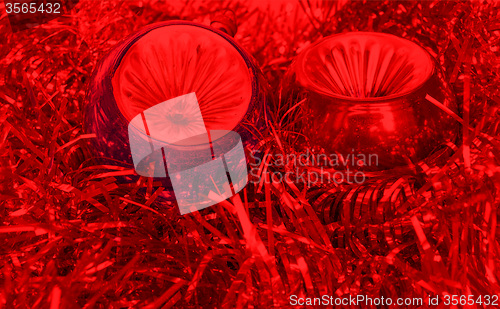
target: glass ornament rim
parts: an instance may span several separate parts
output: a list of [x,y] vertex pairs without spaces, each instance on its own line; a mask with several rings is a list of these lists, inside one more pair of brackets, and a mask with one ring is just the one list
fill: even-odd
[[[132,47],[140,42],[143,38],[151,33],[151,32],[160,31],[164,28],[174,26],[183,26],[199,28],[203,31],[208,31],[207,34],[210,33],[223,39],[228,44],[234,47],[236,53],[246,66],[248,70],[247,74],[250,82],[250,94],[248,102],[246,102],[246,114],[250,111],[259,91],[258,87],[256,85],[256,79],[257,73],[253,67],[251,59],[248,59],[249,53],[245,53],[245,50],[236,42],[234,38],[230,36],[226,33],[218,29],[201,23],[183,20],[170,20],[166,21],[162,21],[149,24],[143,27],[136,32],[131,34],[118,43],[114,48],[125,46]],[[113,66],[113,73],[110,80],[113,80],[125,57],[124,53],[120,52],[120,58]],[[127,116],[122,110],[122,105],[115,97],[115,103],[120,111],[120,116],[129,122],[136,116]],[[133,40],[131,40],[137,33],[141,33],[141,35]],[[111,88],[114,94],[114,87],[112,86]],[[244,115],[240,120],[244,119]],[[110,55],[108,54],[104,58]]]
[[[307,76],[304,66],[305,61],[304,60],[311,51],[330,40],[343,36],[351,36],[368,35],[400,40],[405,42],[405,44],[411,45],[417,48],[429,61],[430,69],[428,75],[412,88],[406,91],[385,96],[367,97],[356,97],[344,95],[332,92],[326,92],[319,89],[314,89],[313,91],[330,99],[345,101],[351,103],[387,103],[387,101],[395,101],[412,95],[420,90],[437,72],[437,67],[435,58],[425,48],[410,40],[393,34],[381,32],[369,31],[355,31],[353,32],[346,32],[334,34],[321,39],[306,48],[306,50],[298,55],[292,66],[298,67],[293,71],[302,73],[302,76]],[[304,86],[307,90],[312,91],[311,87]],[[309,77],[305,78],[310,81]]]

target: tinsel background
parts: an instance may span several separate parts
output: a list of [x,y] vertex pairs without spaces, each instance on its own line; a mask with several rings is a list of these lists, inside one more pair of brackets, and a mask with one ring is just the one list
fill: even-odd
[[[4,6],[0,3],[0,268],[0,308],[122,308],[126,307],[231,308],[289,307],[289,295],[316,297],[326,294],[339,297],[360,294],[375,297],[424,297],[436,295],[500,295],[499,253],[500,125],[500,8],[496,2],[439,1],[405,2],[304,0],[255,3],[244,1],[110,1],[83,0],[64,15],[39,26],[19,31],[12,31]],[[87,81],[100,58],[120,40],[147,24],[178,18],[208,24],[215,13],[228,8],[236,13],[238,28],[235,39],[257,59],[276,98],[273,123],[259,147],[265,153],[294,153],[303,143],[289,116],[298,109],[282,100],[280,81],[294,56],[310,43],[330,34],[359,30],[387,32],[410,39],[427,48],[438,59],[457,98],[461,110],[454,116],[462,125],[462,136],[459,144],[450,146],[445,159],[433,158],[412,169],[370,175],[363,185],[323,185],[308,188],[302,184],[265,181],[272,168],[265,160],[259,170],[261,183],[247,186],[238,197],[199,212],[181,216],[176,208],[157,198],[163,189],[146,177],[133,184],[121,184],[116,177],[135,173],[131,168],[97,164],[87,145],[94,136],[85,133],[82,123]]]

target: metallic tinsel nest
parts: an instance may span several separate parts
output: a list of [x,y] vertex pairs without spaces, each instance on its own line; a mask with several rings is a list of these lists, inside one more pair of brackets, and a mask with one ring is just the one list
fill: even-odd
[[[500,76],[500,7],[493,1],[402,1],[301,1],[267,7],[240,1],[116,1],[104,2],[87,0],[79,2],[71,12],[40,26],[12,33],[6,14],[2,9],[0,29],[4,39],[0,42],[0,227],[0,308],[49,307],[54,308],[195,307],[288,307],[290,294],[303,297],[340,296],[361,294],[374,297],[426,297],[434,295],[499,295],[499,232],[498,228],[500,176]],[[133,184],[122,184],[115,179],[134,171],[111,165],[97,165],[86,145],[93,136],[84,133],[82,121],[86,82],[100,58],[122,38],[151,22],[172,19],[184,19],[208,24],[214,14],[228,8],[235,12],[240,27],[235,39],[256,57],[273,89],[279,89],[279,82],[295,54],[324,35],[357,30],[386,32],[410,39],[428,48],[440,62],[461,107],[457,119],[463,126],[461,144],[451,145],[444,156],[435,155],[410,171],[372,174],[363,185],[316,186],[309,188],[301,184],[266,182],[247,187],[240,196],[200,212],[181,217],[176,209],[156,200],[162,188],[145,177]],[[272,154],[298,152],[304,143],[289,116],[294,108],[280,101],[280,91],[276,91],[275,122],[260,145],[262,152]],[[262,180],[271,170],[264,160],[260,171]]]

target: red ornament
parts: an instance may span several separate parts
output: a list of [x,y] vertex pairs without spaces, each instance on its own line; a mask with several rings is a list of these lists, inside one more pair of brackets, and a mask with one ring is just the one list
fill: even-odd
[[305,114],[304,130],[314,146],[322,148],[327,154],[337,154],[345,157],[350,154],[369,156],[374,156],[371,165],[363,168],[373,170],[387,169],[417,162],[427,157],[438,147],[456,139],[458,123],[443,110],[456,110],[455,100],[446,87],[435,61],[425,49],[408,40],[384,33],[354,32],[327,37],[313,45],[299,55],[292,65],[288,82],[289,94],[295,102],[306,99],[303,105]]
[[[146,109],[167,100],[194,92],[198,100],[203,119],[207,130],[231,130],[239,133],[245,146],[254,145],[258,139],[259,131],[264,126],[269,101],[261,73],[254,61],[230,36],[219,30],[192,22],[171,21],[151,25],[131,35],[110,52],[101,62],[93,75],[88,92],[88,103],[85,116],[85,126],[87,131],[97,136],[93,149],[97,157],[103,158],[116,164],[133,168],[127,129],[129,122]],[[189,133],[191,119],[187,113],[176,129]],[[157,116],[159,122],[167,121],[161,114]],[[167,179],[164,186],[170,186]]]

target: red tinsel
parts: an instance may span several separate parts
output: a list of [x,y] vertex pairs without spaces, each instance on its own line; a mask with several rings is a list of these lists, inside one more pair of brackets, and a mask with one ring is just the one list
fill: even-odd
[[[332,1],[306,0],[251,3],[244,1],[84,1],[79,2],[71,12],[34,28],[13,32],[2,3],[1,8],[0,87],[0,308],[48,307],[53,308],[196,307],[290,307],[292,297],[350,296],[423,298],[423,306],[409,305],[405,308],[430,307],[428,299],[439,295],[442,308],[445,295],[500,296],[499,232],[498,227],[500,178],[500,61],[500,8],[495,1],[401,1]],[[208,24],[217,12],[228,9],[235,13],[239,27],[235,39],[257,59],[276,96],[274,120],[259,148],[264,155],[258,170],[260,182],[246,187],[241,194],[213,207],[183,216],[157,198],[164,188],[145,177],[132,184],[121,184],[115,177],[134,174],[133,170],[111,165],[98,165],[87,146],[93,137],[82,128],[86,83],[100,58],[127,35],[152,22],[178,18]],[[451,115],[462,125],[461,144],[453,145],[411,169],[367,174],[367,182],[360,185],[307,185],[291,181],[275,182],[270,175],[294,166],[278,167],[269,163],[273,156],[302,152],[303,138],[293,122],[297,108],[281,98],[280,82],[293,57],[308,45],[329,34],[360,30],[386,32],[418,42],[437,57],[459,104],[459,113]],[[368,305],[348,305],[343,307],[376,308]],[[489,307],[483,302],[470,308]]]

